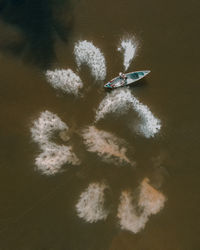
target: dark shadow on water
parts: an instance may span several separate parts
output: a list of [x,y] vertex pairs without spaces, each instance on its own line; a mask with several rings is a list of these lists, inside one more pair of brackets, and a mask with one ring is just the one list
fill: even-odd
[[44,69],[50,66],[52,62],[56,59],[55,47],[56,39],[60,39],[64,42],[68,41],[69,36],[72,26],[72,18],[71,14],[72,10],[72,5],[70,0],[0,0],[0,31],[1,29],[0,48],[1,51],[21,58],[27,62],[33,63],[43,68]]
[[144,78],[142,78],[142,79],[134,83],[129,85],[129,86],[131,89],[138,88],[143,88],[147,87],[148,83],[148,81]]

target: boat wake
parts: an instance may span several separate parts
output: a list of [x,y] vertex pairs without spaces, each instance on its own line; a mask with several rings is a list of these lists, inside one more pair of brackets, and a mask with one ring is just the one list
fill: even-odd
[[161,121],[153,115],[149,108],[145,105],[141,103],[133,96],[132,99],[133,108],[138,114],[141,119],[141,124],[140,122],[137,128],[136,127],[136,132],[137,132],[144,135],[147,138],[154,137],[154,135],[158,133],[160,131],[161,127]]
[[76,62],[79,68],[83,64],[87,64],[91,71],[91,73],[95,78],[97,80],[104,80],[106,76],[106,66],[105,59],[103,54],[100,50],[99,48],[95,47],[93,43],[85,40],[84,41],[80,41],[75,44],[74,51]]
[[149,180],[146,178],[141,182],[138,198],[138,202],[134,202],[134,198],[133,194],[129,191],[123,191],[120,198],[120,203],[118,209],[118,215],[117,215],[119,219],[121,228],[136,233],[140,232],[145,226],[150,216],[159,212],[164,206],[164,204],[166,200],[165,196],[160,192],[158,191],[149,184]]
[[105,131],[99,130],[93,126],[87,127],[89,128],[84,129],[82,134],[84,141],[85,145],[87,146],[87,150],[90,152],[94,152],[98,154],[102,159],[103,160],[107,162],[112,162],[117,164],[117,165],[125,163],[132,165],[131,161],[127,158],[126,153],[127,149],[121,144],[125,143],[120,139],[115,136],[111,133]]
[[[138,193],[125,190],[121,193],[119,206],[118,207],[117,217],[119,220],[119,224],[122,229],[128,230],[136,234],[142,230],[145,226],[148,221],[150,216],[156,214],[161,211],[164,206],[166,199],[164,195],[159,191],[152,187],[149,183],[149,179],[145,178],[140,185],[138,189]],[[94,182],[96,183],[90,183],[88,187],[82,192],[76,205],[76,211],[79,217],[83,219],[87,222],[92,223],[96,222],[100,220],[105,220],[110,212],[105,205],[106,202],[105,191],[110,188],[104,183]]]
[[153,115],[149,108],[145,105],[140,102],[137,98],[132,95],[130,90],[126,89],[118,89],[120,90],[115,90],[110,93],[107,94],[100,104],[96,112],[95,121],[96,122],[97,122],[102,119],[108,114],[110,113],[114,113],[118,115],[126,112],[130,109],[132,109],[136,111],[141,120],[141,121],[137,128],[136,127],[136,132],[137,132],[141,134],[147,138],[154,137],[155,134],[158,133],[161,128],[161,121]]
[[55,88],[55,89],[59,89],[66,93],[72,94],[74,95],[78,95],[79,89],[83,88],[83,84],[79,76],[77,75],[70,69],[64,70],[66,69],[55,69],[54,71],[48,70],[45,73],[47,81],[51,84],[51,86]]
[[32,125],[31,132],[33,141],[39,144],[40,149],[42,152],[35,160],[35,164],[37,168],[42,174],[51,175],[55,174],[60,171],[63,165],[67,163],[69,164],[76,165],[80,164],[80,162],[76,155],[72,151],[71,146],[59,145],[51,141],[53,136],[56,131],[64,131],[68,130],[68,126],[63,122],[60,119],[57,115],[47,111],[41,113],[39,118],[33,122],[33,127]]
[[116,89],[118,90],[113,90],[112,92],[107,94],[106,96],[99,105],[98,109],[97,109],[95,118],[95,122],[97,122],[105,117],[107,114],[112,113],[116,113],[116,115],[119,115],[124,113],[128,111],[128,110],[131,106],[132,96],[130,91],[126,90]]
[[[77,157],[72,148],[68,144],[71,137],[68,126],[55,114],[47,111],[40,113],[39,117],[33,122],[31,129],[32,140],[39,145],[40,153],[35,159],[35,164],[37,168],[42,174],[53,175],[61,171],[64,165],[79,165],[80,161]],[[140,232],[145,226],[151,215],[158,213],[164,206],[166,199],[164,195],[149,184],[149,180],[145,178],[135,192],[124,190],[121,193],[117,213],[117,217],[121,228],[136,233]],[[132,110],[136,112],[138,120],[137,126],[130,124],[135,132],[147,138],[152,138],[161,130],[161,121],[155,117],[148,107],[140,102],[131,92],[128,88],[114,90],[106,95],[97,108],[95,116],[95,124],[104,119],[110,114],[120,115]],[[86,150],[92,153],[96,153],[102,161],[111,163],[118,166],[125,165],[134,166],[135,163],[130,160],[127,156],[127,146],[125,142],[111,133],[98,129],[92,124],[83,129],[79,128],[81,138],[82,137]],[[110,187],[103,182],[93,182],[81,193],[76,204],[76,211],[78,216],[87,222],[91,223],[106,219],[110,211],[106,207],[106,191]],[[87,65],[93,77],[97,80],[104,80],[106,76],[106,64],[104,54],[91,42],[84,40],[75,43],[74,50],[75,61],[80,71],[82,64]],[[66,93],[78,96],[83,84],[79,76],[70,69],[56,69],[54,70],[47,70],[45,73],[46,78],[53,88],[61,90]],[[118,51],[123,53],[124,58],[123,65],[126,72],[136,54],[138,44],[134,37],[121,39]],[[54,140],[58,134],[66,145],[60,145]]]
[[136,54],[137,49],[138,45],[138,43],[135,38],[136,37],[131,37],[133,38],[126,38],[122,39],[119,48],[118,46],[118,51],[119,51],[123,52],[124,56],[124,62],[123,60],[124,67],[125,72],[129,67],[133,59]]
[[90,183],[88,188],[83,192],[82,192],[78,201],[76,205],[76,210],[79,217],[90,223],[96,222],[100,220],[105,220],[107,217],[109,212],[105,207],[104,205],[105,201],[105,197],[104,193],[107,186],[103,183]]

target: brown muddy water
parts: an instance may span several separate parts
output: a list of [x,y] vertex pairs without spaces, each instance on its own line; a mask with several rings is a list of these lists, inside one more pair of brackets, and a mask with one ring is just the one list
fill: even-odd
[[[0,250],[174,250],[200,250],[200,235],[199,136],[199,93],[200,89],[199,78],[199,1],[161,1],[101,0],[57,1],[37,0],[1,0],[0,5],[0,97],[1,104],[0,157]],[[148,69],[152,72],[135,86],[114,92],[104,90],[102,85],[124,70],[122,53],[116,49],[128,39],[137,47],[135,55],[127,71]],[[71,94],[52,87],[45,76],[45,71],[57,69],[70,69],[80,77],[83,83],[81,94]],[[106,99],[111,106],[103,106],[106,111],[121,106],[114,112],[104,114],[96,123],[95,118],[100,103],[105,104]],[[78,52],[79,61],[84,62],[78,69],[73,47],[85,39],[90,43]],[[101,79],[95,80],[95,74],[90,73],[94,65],[99,70]],[[153,122],[160,122],[161,126],[154,134],[151,130]],[[104,65],[98,57],[105,58],[105,67],[106,73],[102,76]],[[141,123],[145,127],[138,132],[138,127]],[[53,149],[52,155],[46,152]],[[72,85],[76,81],[71,77]],[[127,98],[132,98],[127,105]],[[41,115],[48,114],[46,119]],[[147,125],[151,126],[146,133]],[[72,151],[65,153],[71,147]],[[115,93],[119,94],[117,100]]]

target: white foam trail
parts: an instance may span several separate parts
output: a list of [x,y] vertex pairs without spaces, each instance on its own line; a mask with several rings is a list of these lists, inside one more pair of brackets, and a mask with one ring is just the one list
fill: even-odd
[[122,51],[124,54],[124,63],[123,61],[125,72],[128,69],[136,53],[137,47],[138,47],[138,43],[136,41],[134,37],[130,38],[128,38],[122,39],[119,48],[118,46],[118,51]]
[[134,109],[138,114],[141,119],[141,122],[137,128],[137,132],[141,133],[143,135],[147,138],[154,137],[154,135],[160,131],[161,127],[161,121],[153,115],[149,108],[145,105],[141,103],[138,99],[131,94],[130,90],[126,89],[120,89],[112,91],[112,93],[108,93],[107,95],[100,104],[96,112],[95,121],[96,122],[105,117],[106,114],[112,113],[116,113],[118,114],[127,112],[130,107]]
[[55,69],[54,71],[48,70],[47,70],[45,74],[48,82],[56,89],[60,89],[64,92],[76,95],[78,95],[79,90],[83,87],[83,84],[79,76],[77,75],[70,69],[64,70],[66,69]]
[[[134,204],[133,199],[133,197],[131,193],[127,191],[123,191],[120,198],[120,203],[118,209],[118,215],[117,215],[120,221],[120,225],[122,229],[128,230],[134,233],[137,233],[141,231],[145,226],[150,216],[159,212],[164,206],[166,199],[164,195],[155,189],[148,183],[149,181],[146,177],[142,182],[140,186],[140,190],[138,204]],[[138,209],[142,210],[143,211],[138,211]]]
[[41,112],[41,113],[38,119],[37,119],[33,122],[33,126],[31,129],[32,137],[35,142],[39,143],[40,146],[47,144],[48,144],[53,134],[56,131],[68,130],[68,126],[63,122],[61,120],[57,115],[49,111],[43,111],[45,112]]
[[35,163],[37,167],[37,168],[42,174],[51,175],[58,173],[61,169],[63,165],[67,163],[67,164],[76,165],[80,164],[79,160],[78,159],[74,153],[72,152],[72,148],[67,146],[62,145],[58,145],[54,143],[49,143],[44,149],[43,147],[43,152],[35,159]]
[[79,160],[73,152],[71,146],[59,145],[51,141],[53,134],[57,131],[69,130],[68,129],[67,125],[63,122],[61,120],[57,115],[47,111],[41,113],[38,119],[33,122],[33,126],[31,129],[32,138],[34,142],[38,143],[40,148],[42,152],[39,156],[36,157],[35,162],[37,168],[41,173],[49,175],[54,174],[61,170],[62,166],[66,163],[74,165],[80,164]]
[[84,143],[85,143],[89,152],[95,152],[105,161],[111,161],[114,163],[119,164],[119,162],[123,163],[127,163],[132,165],[131,161],[127,158],[126,153],[127,149],[120,145],[124,142],[112,134],[111,133],[100,130],[99,130],[93,126],[91,126],[83,130],[83,131],[82,135],[84,139]]
[[120,114],[124,113],[130,108],[130,104],[132,100],[132,96],[130,91],[126,90],[119,89],[112,91],[113,92],[107,94],[100,104],[96,112],[95,120],[96,122],[105,117],[106,114],[113,113]]
[[89,66],[90,69],[92,74],[95,78],[97,80],[104,80],[106,76],[106,66],[105,59],[103,54],[100,50],[99,48],[95,47],[93,43],[85,40],[84,41],[80,41],[75,44],[74,51],[76,62],[79,68],[80,68],[81,64],[85,64]]
[[118,217],[120,221],[119,222],[121,229],[129,230],[130,231],[136,234],[144,228],[148,218],[146,215],[147,214],[138,215],[137,209],[133,204],[133,198],[131,193],[127,191],[123,191],[120,198],[120,204],[119,204],[117,217]]
[[107,218],[109,211],[104,208],[105,199],[104,194],[104,192],[107,187],[104,183],[91,183],[87,189],[81,194],[78,202],[76,205],[76,210],[79,217],[84,219],[87,222],[91,223],[96,222],[100,220],[104,220]]
[[133,97],[132,101],[134,110],[136,111],[141,119],[141,123],[139,125],[137,129],[139,133],[143,134],[146,138],[154,137],[154,135],[158,133],[160,131],[161,127],[161,121],[153,115],[149,108],[145,105],[141,103],[133,96]]
[[138,204],[140,207],[144,208],[144,209],[148,215],[155,214],[157,214],[164,206],[166,199],[164,195],[149,184],[149,180],[150,179],[146,178],[142,181],[140,188],[140,192]]

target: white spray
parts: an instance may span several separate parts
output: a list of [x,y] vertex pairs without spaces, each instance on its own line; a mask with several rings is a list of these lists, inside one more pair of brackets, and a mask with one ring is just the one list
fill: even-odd
[[48,70],[47,70],[45,75],[46,75],[47,80],[55,89],[59,89],[63,91],[64,92],[76,95],[78,95],[79,90],[83,87],[83,84],[79,76],[77,75],[70,69],[64,70],[66,69],[55,69],[54,71]]
[[119,90],[115,90],[110,94],[109,92],[100,104],[96,112],[95,122],[96,122],[105,117],[105,115],[110,113],[114,113],[118,114],[127,112],[129,108],[131,108],[136,111],[141,119],[141,123],[139,125],[136,129],[136,130],[147,138],[154,137],[155,134],[158,133],[161,128],[161,121],[153,115],[149,108],[145,105],[141,103],[138,99],[131,94],[130,90],[126,89],[117,89]]
[[107,218],[109,211],[104,208],[105,198],[104,192],[107,187],[104,183],[91,183],[87,189],[81,194],[78,202],[76,205],[76,210],[79,217],[84,219],[87,222],[91,223],[96,222],[100,220],[104,220]]
[[100,50],[99,48],[95,47],[93,43],[85,40],[84,41],[80,41],[75,44],[74,51],[76,62],[79,68],[80,68],[81,65],[84,64],[88,65],[90,69],[92,74],[95,78],[97,80],[104,80],[106,76],[106,68],[105,59],[103,54]]
[[[166,200],[165,196],[154,188],[148,183],[149,181],[146,177],[142,182],[140,186],[139,198],[137,204],[134,204],[133,199],[134,198],[131,193],[132,192],[127,191],[123,191],[120,198],[120,203],[118,209],[118,215],[117,215],[120,221],[120,225],[122,229],[128,230],[134,233],[137,233],[141,231],[145,226],[150,216],[159,212],[164,206],[164,204]],[[140,211],[137,210],[139,209]]]
[[134,37],[130,38],[128,38],[122,39],[119,48],[118,46],[118,51],[122,51],[124,55],[124,63],[123,61],[125,72],[128,69],[136,53],[137,47],[138,47],[138,43],[136,41]]
[[51,175],[56,173],[60,171],[62,166],[66,163],[74,165],[80,164],[79,160],[73,152],[71,146],[59,145],[51,141],[51,139],[55,131],[68,130],[68,128],[66,124],[60,120],[60,119],[57,115],[47,111],[41,113],[39,118],[33,122],[33,126],[31,129],[32,138],[34,142],[38,143],[42,153],[34,160],[38,170],[42,173],[47,175]]
[[96,122],[100,121],[99,120],[104,118],[107,114],[111,113],[115,113],[118,115],[127,112],[130,107],[130,104],[132,100],[132,96],[130,91],[126,90],[119,89],[112,91],[113,92],[107,94],[100,104],[96,112],[95,121]]

